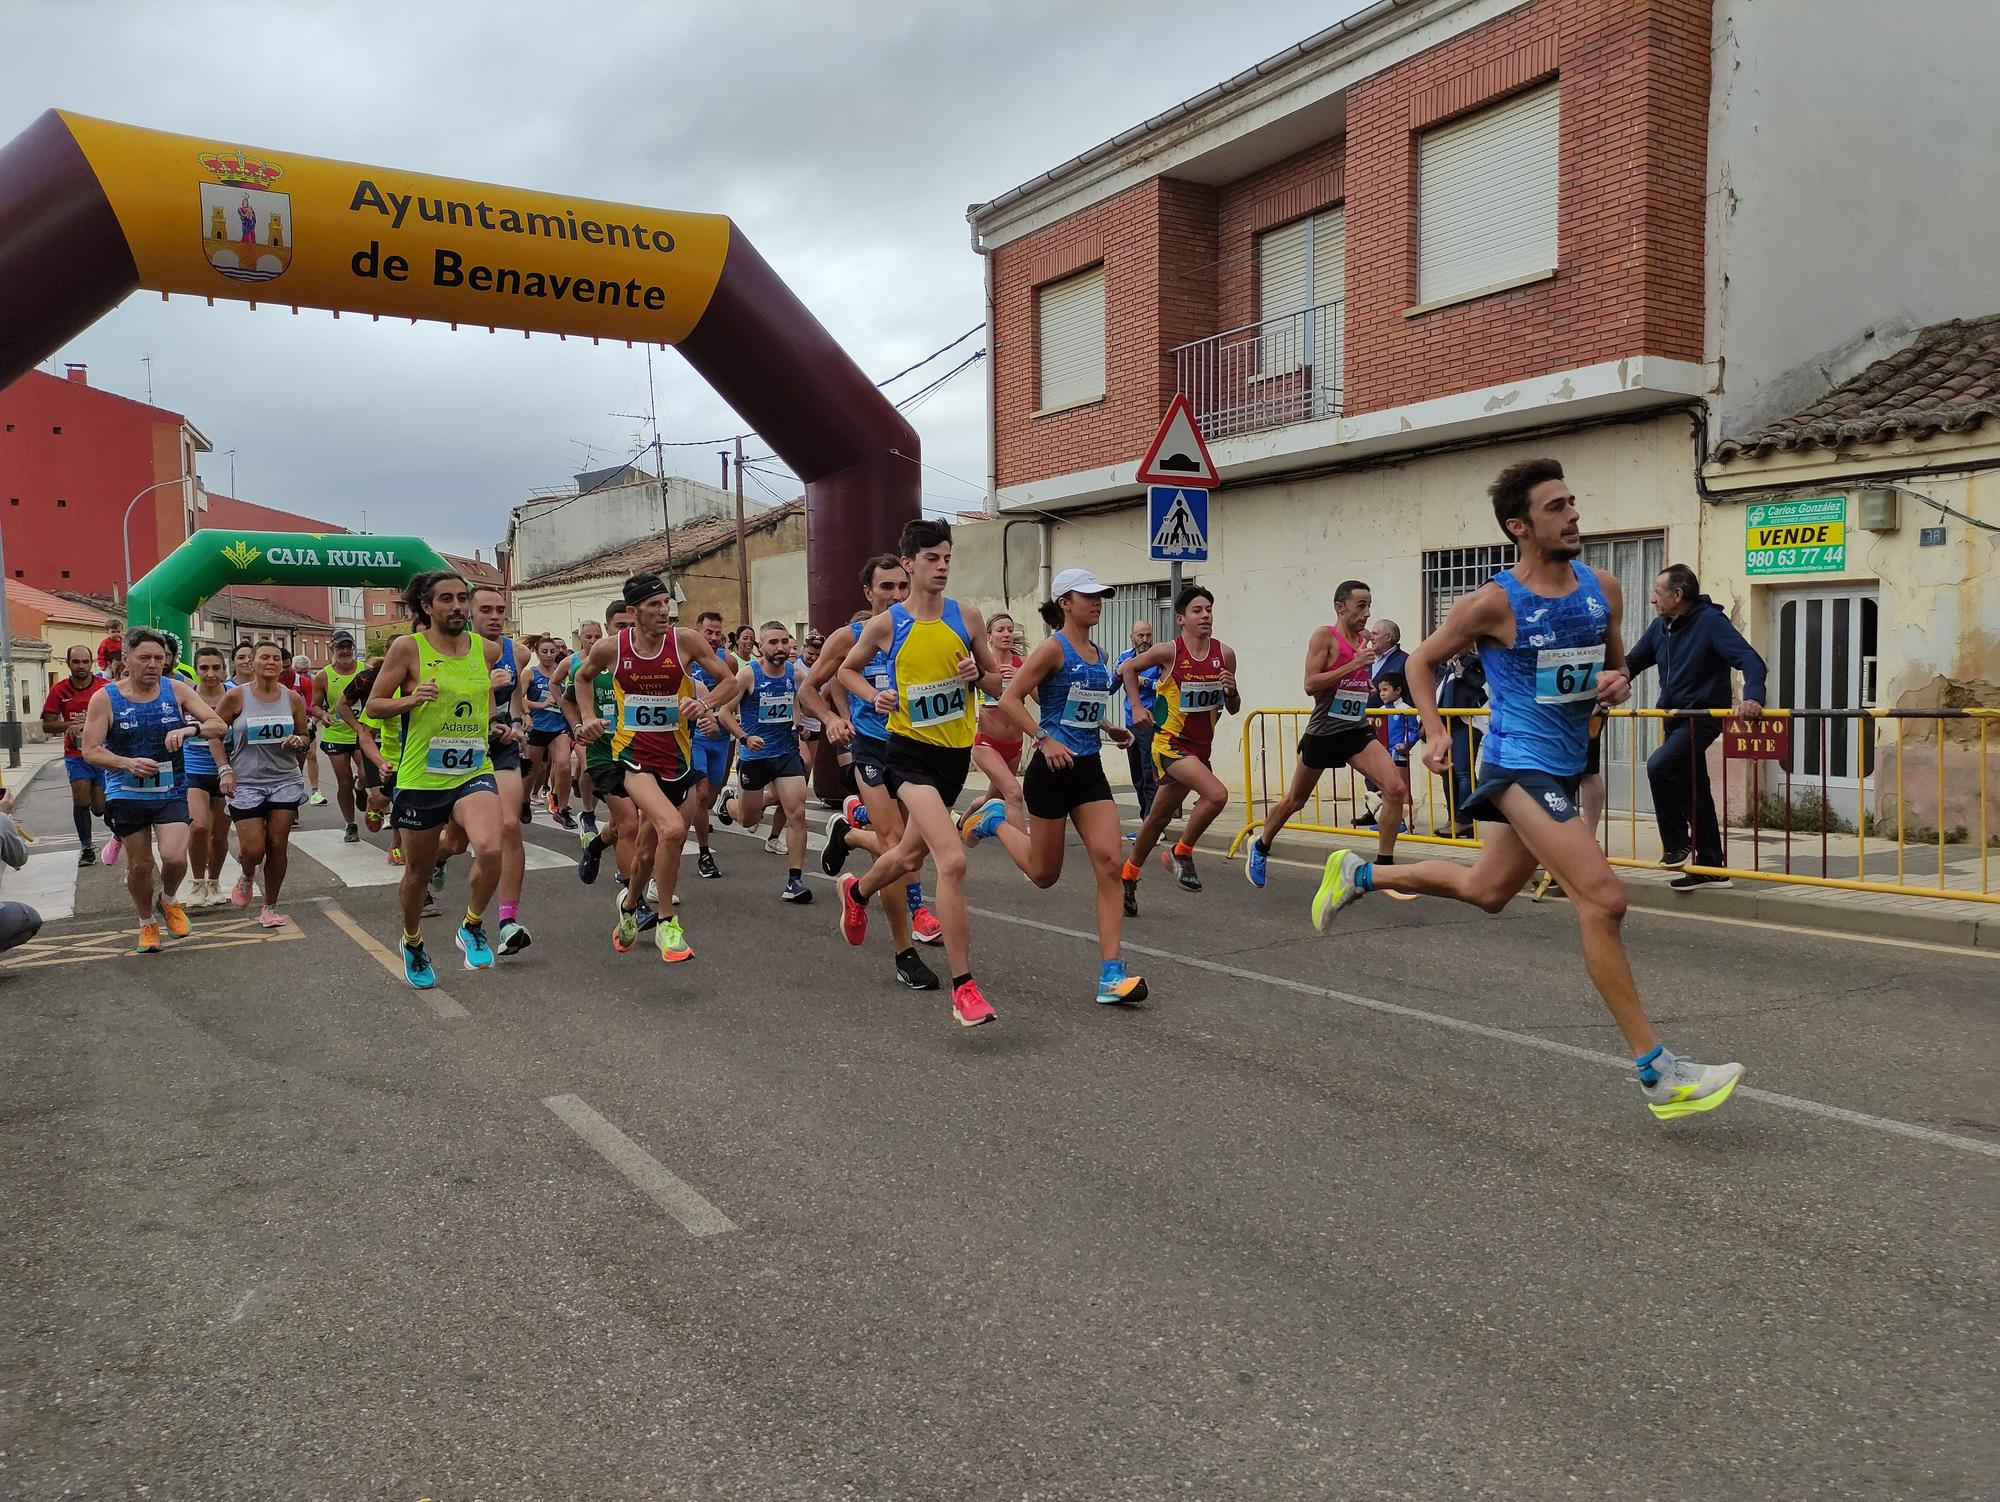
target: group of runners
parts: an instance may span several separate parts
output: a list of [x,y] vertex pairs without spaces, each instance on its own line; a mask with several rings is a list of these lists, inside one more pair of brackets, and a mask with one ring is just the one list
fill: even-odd
[[[679,627],[665,579],[637,574],[570,650],[543,640],[531,655],[504,633],[505,598],[448,571],[420,576],[406,590],[414,625],[373,669],[356,664],[351,641],[314,683],[320,706],[283,684],[277,648],[256,648],[240,682],[220,679],[219,653],[203,652],[192,685],[168,675],[169,645],[151,630],[127,634],[122,677],[85,701],[80,755],[106,775],[105,814],[127,849],[144,950],[188,928],[179,893],[199,791],[225,800],[242,848],[234,901],[261,879],[272,921],[309,733],[319,723],[350,836],[355,837],[347,763],[364,762],[368,822],[394,828],[406,976],[418,988],[437,984],[420,923],[452,857],[467,856],[467,901],[454,938],[470,970],[495,964],[485,916],[497,897],[500,955],[524,949],[522,827],[540,771],[532,754],[566,740],[581,748],[580,781],[596,812],[581,834],[580,880],[593,884],[609,851],[620,878],[609,941],[624,954],[648,931],[664,963],[686,963],[694,951],[675,907],[684,841],[694,831],[700,875],[716,876],[710,821],[759,827],[767,809],[787,868],[781,900],[806,905],[807,726],[833,748],[851,791],[827,826],[821,871],[837,879],[839,932],[860,948],[879,904],[898,982],[918,990],[948,989],[953,1018],[966,1028],[997,1020],[975,974],[965,887],[970,851],[994,843],[1035,886],[1059,881],[1072,827],[1090,864],[1099,954],[1095,1001],[1112,1006],[1145,1000],[1148,983],[1125,966],[1121,936],[1151,851],[1183,820],[1161,861],[1182,888],[1200,890],[1195,846],[1229,799],[1211,764],[1217,719],[1240,710],[1236,654],[1214,635],[1214,596],[1192,584],[1175,599],[1176,636],[1111,660],[1092,638],[1111,590],[1087,569],[1062,570],[1039,609],[1050,634],[1024,655],[1013,623],[950,597],[950,526],[925,518],[862,570],[860,610],[810,653],[778,622],[729,638],[712,612]],[[1304,687],[1314,706],[1290,784],[1249,845],[1246,876],[1260,890],[1272,880],[1272,845],[1327,769],[1350,765],[1381,792],[1376,855],[1332,854],[1309,906],[1317,930],[1371,894],[1447,897],[1497,913],[1539,867],[1553,874],[1576,907],[1588,971],[1631,1051],[1646,1104],[1663,1119],[1711,1109],[1729,1098],[1744,1070],[1675,1057],[1644,1016],[1622,940],[1623,890],[1577,807],[1591,715],[1628,697],[1616,577],[1583,564],[1575,498],[1553,459],[1511,466],[1490,487],[1496,518],[1520,562],[1460,600],[1404,668],[1430,770],[1443,774],[1452,749],[1435,700],[1438,672],[1462,652],[1477,652],[1491,693],[1491,721],[1476,782],[1454,814],[1487,825],[1479,859],[1396,864],[1394,850],[1409,792],[1405,771],[1369,726],[1370,589],[1348,579],[1306,647]],[[1102,753],[1148,742],[1157,786],[1128,850]],[[928,916],[949,968],[944,982],[918,956],[918,912]],[[954,810],[975,765],[987,787],[962,816]],[[196,772],[181,752],[201,742],[216,769]],[[922,900],[926,865],[934,878],[935,913]]]

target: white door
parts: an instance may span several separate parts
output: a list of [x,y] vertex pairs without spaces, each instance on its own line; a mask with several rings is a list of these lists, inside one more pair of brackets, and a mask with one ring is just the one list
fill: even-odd
[[[1654,618],[1649,596],[1653,580],[1665,566],[1665,539],[1663,531],[1585,541],[1584,563],[1616,576],[1624,599],[1619,631],[1628,651]],[[1621,812],[1631,808],[1635,798],[1638,812],[1647,813],[1652,809],[1651,787],[1642,765],[1634,774],[1633,745],[1637,735],[1637,759],[1640,763],[1662,740],[1661,722],[1619,718],[1610,719],[1603,730],[1600,754],[1608,807]],[[1659,676],[1655,670],[1642,675],[1634,685],[1629,708],[1653,708],[1658,702]]]
[[[1781,592],[1773,596],[1775,663],[1770,691],[1777,705],[1793,709],[1861,709],[1874,704],[1878,601],[1874,588],[1836,587]],[[1793,723],[1789,763],[1766,765],[1767,790],[1781,791],[1788,767],[1793,797],[1823,788],[1829,804],[1848,820],[1855,820],[1864,786],[1873,773],[1876,748],[1873,723],[1856,719],[1798,719]]]

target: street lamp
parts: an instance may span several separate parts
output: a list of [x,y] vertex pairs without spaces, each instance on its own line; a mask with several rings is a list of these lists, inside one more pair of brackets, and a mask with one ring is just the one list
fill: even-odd
[[184,485],[192,476],[184,475],[148,486],[133,497],[125,509],[121,527],[121,543],[123,551],[125,591],[128,598],[133,581],[129,545],[129,521],[133,510],[139,500],[159,489],[178,484]]

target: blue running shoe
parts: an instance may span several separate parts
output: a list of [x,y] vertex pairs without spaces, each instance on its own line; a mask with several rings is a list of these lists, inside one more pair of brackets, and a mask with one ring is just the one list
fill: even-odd
[[1246,875],[1249,882],[1255,888],[1262,889],[1266,886],[1268,851],[1254,837],[1247,848]]
[[992,836],[1006,819],[1006,807],[1004,801],[995,797],[974,808],[961,818],[959,826],[963,842],[968,849],[975,847],[984,839]]
[[1105,962],[1101,968],[1095,1001],[1100,1005],[1133,1005],[1146,1000],[1148,989],[1143,978],[1127,974],[1123,961]]
[[419,989],[430,989],[436,986],[436,976],[425,945],[421,943],[414,945],[404,944],[403,951],[406,978],[413,987]]
[[457,930],[456,939],[457,945],[464,955],[464,965],[467,970],[482,970],[494,967],[495,957],[482,925],[463,925]]

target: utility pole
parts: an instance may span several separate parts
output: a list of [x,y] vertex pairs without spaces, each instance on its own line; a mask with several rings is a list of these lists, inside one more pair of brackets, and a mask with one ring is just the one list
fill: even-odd
[[[6,703],[4,733],[9,769],[21,766],[21,730],[18,717],[11,639],[11,610],[0,609],[0,683],[4,684]],[[0,582],[8,578],[5,567],[4,527],[0,527]],[[0,585],[0,603],[4,603],[4,585]]]
[[735,469],[735,498],[736,548],[739,594],[739,622],[752,624],[750,610],[749,569],[746,542],[742,464],[743,443],[739,435],[734,441]]

